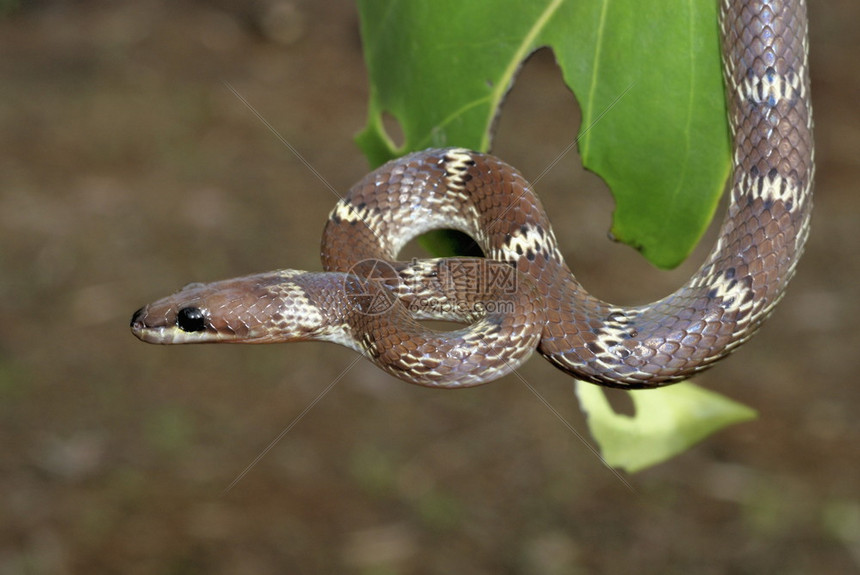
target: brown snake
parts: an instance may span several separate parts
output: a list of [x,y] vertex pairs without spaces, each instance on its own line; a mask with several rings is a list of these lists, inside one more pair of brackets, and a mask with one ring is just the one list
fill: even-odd
[[[387,372],[412,383],[438,387],[466,387],[497,379],[525,361],[536,347],[551,363],[577,378],[605,385],[631,388],[652,387],[680,381],[728,354],[752,336],[782,297],[807,239],[812,204],[813,148],[809,89],[806,7],[804,0],[722,0],[720,21],[726,91],[733,144],[733,169],[728,210],[717,242],[704,264],[681,289],[655,303],[636,307],[617,307],[592,297],[580,286],[563,260],[544,209],[521,173],[494,157],[458,148],[423,151],[392,161],[366,176],[333,208],[322,241],[323,273],[284,270],[207,284],[194,284],[135,312],[130,325],[138,338],[151,343],[329,341],[356,349]],[[396,262],[397,253],[413,236],[437,228],[454,228],[473,236],[488,259],[451,259]],[[452,332],[435,332],[415,320],[428,317],[455,319],[472,324]]]

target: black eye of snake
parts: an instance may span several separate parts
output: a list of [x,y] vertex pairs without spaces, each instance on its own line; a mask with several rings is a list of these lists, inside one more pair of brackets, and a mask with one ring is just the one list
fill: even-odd
[[187,307],[179,310],[177,314],[176,323],[177,327],[186,332],[197,332],[205,330],[206,317],[204,312],[200,308],[192,307]]

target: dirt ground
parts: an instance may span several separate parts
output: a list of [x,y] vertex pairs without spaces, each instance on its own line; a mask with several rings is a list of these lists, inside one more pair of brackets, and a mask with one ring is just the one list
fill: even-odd
[[[573,574],[578,573],[860,573],[860,355],[857,233],[860,208],[860,75],[858,71],[860,4],[853,0],[811,1],[811,35],[818,169],[815,228],[798,276],[776,315],[756,339],[696,382],[759,409],[760,419],[721,432],[679,458],[620,481],[514,377],[471,390],[443,392],[408,386],[333,345],[156,347],[139,343],[127,330],[133,310],[193,280],[207,281],[277,268],[318,269],[318,236],[336,197],[227,88],[233,85],[337,190],[344,191],[368,169],[351,138],[363,123],[368,93],[353,2],[52,1],[1,2],[0,72],[0,574],[147,573]],[[571,266],[594,294],[621,303],[647,302],[675,288],[696,268],[707,246],[677,271],[656,272],[633,251],[605,240],[613,203],[599,180],[581,170],[574,152],[538,185]],[[495,151],[529,176],[537,175],[575,135],[578,111],[550,57],[541,54],[528,63],[502,115]],[[580,434],[588,434],[568,377],[536,357],[520,371]]]

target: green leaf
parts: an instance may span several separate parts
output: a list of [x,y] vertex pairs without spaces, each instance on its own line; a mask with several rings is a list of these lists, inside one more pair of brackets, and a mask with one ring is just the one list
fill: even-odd
[[[359,2],[366,61],[370,77],[368,123],[356,140],[374,166],[411,150],[452,145],[489,150],[495,116],[524,58],[541,46],[552,47],[566,82],[579,100],[583,115],[579,144],[584,165],[604,177],[617,201],[612,234],[637,249],[659,267],[674,267],[690,253],[711,220],[729,170],[729,144],[720,71],[715,2],[711,0],[666,1],[662,0],[548,0],[544,2],[439,0],[427,1],[366,0]],[[385,130],[383,120],[386,113],[399,123],[405,141],[397,147]]]
[[589,428],[598,445],[607,464],[633,473],[662,462],[684,451],[721,428],[733,424],[754,419],[757,415],[754,410],[730,399],[687,382],[677,384],[657,390],[640,390],[629,392],[636,410],[633,417],[614,412],[601,388],[588,383],[576,381],[576,392],[583,409],[587,414]]

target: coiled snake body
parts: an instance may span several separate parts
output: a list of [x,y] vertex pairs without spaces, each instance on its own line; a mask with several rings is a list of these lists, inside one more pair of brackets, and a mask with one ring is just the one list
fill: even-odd
[[[393,161],[366,176],[333,208],[322,242],[323,273],[283,270],[209,284],[194,284],[135,313],[130,326],[137,337],[151,343],[230,341],[251,343],[308,340],[332,341],[356,349],[386,371],[409,382],[438,387],[463,387],[495,380],[520,365],[536,349],[556,366],[582,380],[618,387],[652,387],[682,380],[728,354],[756,331],[782,296],[807,239],[812,202],[813,150],[807,55],[806,7],[804,0],[721,0],[721,20],[724,72],[734,152],[729,208],[716,245],[697,273],[681,289],[657,302],[639,307],[617,307],[592,297],[578,283],[563,260],[544,209],[520,173],[494,157],[457,148],[422,151]],[[488,259],[449,259],[396,262],[397,251],[412,237],[435,228],[454,228],[473,236]],[[454,332],[435,332],[416,321],[427,316],[473,322]]]

